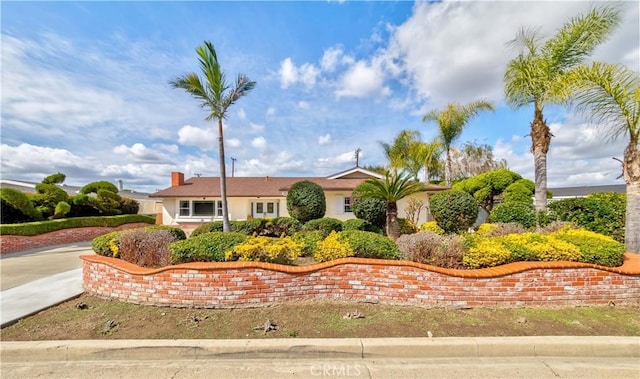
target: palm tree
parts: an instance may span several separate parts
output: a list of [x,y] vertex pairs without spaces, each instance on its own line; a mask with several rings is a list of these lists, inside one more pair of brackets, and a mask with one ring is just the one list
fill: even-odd
[[461,134],[468,121],[475,116],[481,111],[486,110],[494,111],[493,104],[485,100],[479,100],[466,105],[462,105],[455,103],[450,103],[442,110],[432,110],[423,117],[423,122],[432,121],[437,123],[439,130],[439,137],[444,147],[446,153],[445,174],[445,182],[447,186],[451,186],[451,145]]
[[220,184],[223,220],[223,231],[231,231],[228,210],[226,187],[226,176],[223,131],[223,125],[222,121],[226,116],[227,109],[241,97],[246,95],[255,87],[256,83],[243,74],[238,75],[234,86],[230,87],[219,64],[216,52],[211,42],[205,41],[203,45],[198,46],[196,50],[202,73],[205,78],[204,83],[196,73],[189,73],[169,82],[174,88],[181,88],[201,102],[201,107],[209,109],[209,114],[205,120],[217,119],[218,125],[218,137],[220,172]]
[[603,127],[608,129],[611,139],[615,139],[628,134],[629,142],[625,149],[622,162],[623,174],[626,185],[625,245],[628,252],[640,253],[640,154],[638,147],[640,140],[640,79],[639,74],[622,65],[615,65],[598,62],[593,62],[590,66],[578,66],[562,78],[563,85],[569,89],[568,94],[572,95],[572,103],[576,109],[589,115],[592,119]]
[[397,201],[410,195],[424,190],[424,184],[413,180],[410,175],[405,175],[394,173],[384,175],[384,179],[369,179],[360,186],[358,196],[365,198],[369,198],[381,200],[386,203],[386,220],[385,229],[387,234],[392,240],[396,240],[400,235],[400,228],[398,220],[398,216]]
[[557,94],[557,83],[562,74],[581,63],[595,48],[606,39],[620,22],[619,10],[613,7],[606,6],[592,9],[589,13],[572,19],[567,23],[552,37],[543,43],[538,30],[522,29],[510,44],[520,50],[519,54],[508,63],[504,77],[505,85],[505,97],[510,106],[517,108],[533,104],[534,108],[534,115],[531,127],[532,150],[534,157],[535,191],[535,204],[537,212],[546,210],[547,182],[547,155],[552,135],[543,114],[545,104],[552,103],[563,104],[563,98]]
[[415,130],[401,130],[395,138],[392,144],[383,142],[379,142],[389,162],[390,169],[392,172],[397,174],[399,170],[406,168],[410,150],[412,145],[416,142],[420,140],[420,133]]
[[413,174],[415,179],[417,180],[418,172],[423,169],[424,171],[424,182],[428,184],[432,175],[438,171],[440,167],[440,157],[442,153],[442,142],[435,140],[427,143],[418,141],[411,145],[408,160],[409,160],[407,169]]

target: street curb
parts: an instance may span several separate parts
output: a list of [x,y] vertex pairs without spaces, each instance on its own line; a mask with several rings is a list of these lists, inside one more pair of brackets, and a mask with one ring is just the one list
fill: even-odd
[[529,357],[536,356],[640,358],[640,337],[623,337],[607,336],[599,337],[565,336],[537,337],[468,337],[412,338],[285,339],[243,340],[121,340],[35,341],[22,342],[10,341],[0,343],[0,354],[4,362],[86,361],[107,360],[130,361],[226,359],[287,359],[310,358],[359,359],[390,358],[434,358]]

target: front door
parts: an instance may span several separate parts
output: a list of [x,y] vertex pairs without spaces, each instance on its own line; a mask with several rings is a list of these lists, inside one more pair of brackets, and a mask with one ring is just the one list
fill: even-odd
[[278,203],[271,201],[256,201],[252,203],[252,216],[255,218],[273,218],[278,216]]

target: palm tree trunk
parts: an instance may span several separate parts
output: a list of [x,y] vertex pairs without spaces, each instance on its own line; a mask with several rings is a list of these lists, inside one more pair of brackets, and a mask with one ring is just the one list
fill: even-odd
[[400,236],[400,228],[397,216],[397,202],[388,202],[387,205],[386,217],[387,215],[386,224],[386,228],[387,236],[394,241]]
[[446,155],[445,178],[445,182],[446,186],[450,187],[451,185],[452,164],[450,150],[447,146]]
[[220,187],[222,207],[223,223],[223,232],[230,232],[231,228],[229,218],[227,198],[226,183],[226,169],[224,148],[223,133],[223,127],[222,120],[220,117],[218,120],[218,135],[219,151],[220,173]]
[[552,135],[549,128],[544,120],[541,107],[536,102],[536,107],[534,115],[534,119],[531,125],[532,151],[534,156],[535,194],[535,208],[537,212],[543,212],[547,210],[547,155],[549,148]]
[[623,172],[626,183],[626,205],[625,228],[625,245],[627,252],[640,253],[640,153],[637,149],[637,142],[632,140],[625,150],[624,157]]

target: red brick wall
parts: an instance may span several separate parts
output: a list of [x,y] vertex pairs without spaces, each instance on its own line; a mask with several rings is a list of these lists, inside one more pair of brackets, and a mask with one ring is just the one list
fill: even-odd
[[349,258],[311,266],[295,267],[253,262],[191,263],[157,269],[145,269],[118,259],[96,256],[83,256],[84,287],[87,292],[106,298],[114,298],[133,303],[179,307],[218,308],[256,306],[294,300],[329,299],[429,306],[498,307],[574,305],[606,304],[612,301],[617,304],[640,304],[640,255],[626,253],[624,266],[616,268],[606,268],[589,264],[562,262],[519,262],[491,269],[473,270],[450,270],[410,262]]
[[115,227],[88,227],[64,229],[35,236],[26,236],[4,235],[0,236],[0,253],[4,254],[22,251],[37,248],[78,242],[89,241],[98,236],[109,232],[151,225],[147,223],[130,223]]

